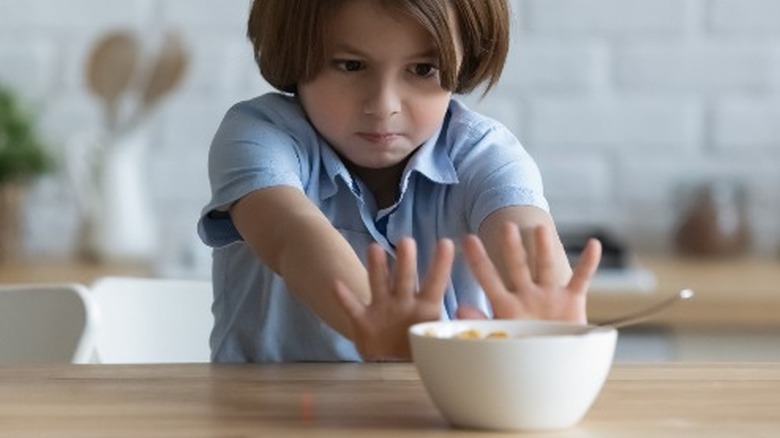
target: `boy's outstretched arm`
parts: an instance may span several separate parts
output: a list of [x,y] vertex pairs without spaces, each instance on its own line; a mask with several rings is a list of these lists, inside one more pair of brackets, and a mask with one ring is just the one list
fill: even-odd
[[315,205],[297,188],[279,186],[252,191],[235,203],[230,210],[231,217],[238,231],[254,253],[266,265],[285,280],[288,290],[303,302],[328,325],[349,339],[354,340],[354,335],[349,318],[332,294],[332,285],[338,280],[344,283],[354,295],[355,299],[366,304],[370,302],[370,291],[366,269],[350,245]]
[[[587,323],[586,306],[586,296],[590,281],[595,273],[601,257],[601,245],[595,238],[589,241],[578,264],[572,272],[562,244],[557,234],[552,219],[546,211],[533,207],[508,207],[497,211],[487,217],[479,229],[479,237],[472,235],[464,239],[464,250],[471,269],[482,286],[492,305],[496,318],[531,318],[564,320],[583,323]],[[474,316],[473,312],[465,308],[461,316]]]

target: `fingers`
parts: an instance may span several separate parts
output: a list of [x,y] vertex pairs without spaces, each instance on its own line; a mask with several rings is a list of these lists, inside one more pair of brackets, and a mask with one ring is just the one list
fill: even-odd
[[395,294],[412,295],[417,291],[417,263],[416,244],[414,240],[410,238],[401,238],[397,244],[396,250],[397,258],[393,271],[393,279],[392,290]]
[[536,257],[535,256],[537,279],[538,283],[544,285],[556,284],[556,268],[553,259],[553,253],[552,249],[553,243],[550,229],[545,226],[542,225],[535,227],[533,231]]
[[591,238],[587,243],[574,270],[570,281],[567,288],[570,292],[577,294],[582,293],[586,293],[591,279],[595,273],[600,262],[602,249],[600,241],[596,239]]
[[464,305],[457,308],[456,313],[456,319],[465,319],[480,320],[487,319],[487,315],[483,312],[477,308],[472,306]]
[[533,283],[533,278],[528,263],[528,255],[522,243],[522,238],[520,234],[519,229],[515,224],[509,222],[503,225],[502,233],[504,242],[502,248],[504,259],[504,264],[508,272],[509,278],[512,284],[508,285],[510,289],[515,291],[523,288]]
[[369,283],[371,290],[372,302],[377,298],[381,298],[389,295],[389,272],[387,262],[387,257],[380,245],[373,243],[368,246],[367,261]]
[[424,281],[423,286],[420,292],[420,298],[432,302],[440,302],[443,298],[445,291],[450,280],[451,269],[454,258],[454,243],[449,239],[441,239],[437,245],[431,265]]
[[489,258],[485,249],[480,239],[474,235],[469,235],[464,238],[463,243],[464,252],[466,259],[473,274],[483,289],[488,298],[492,302],[497,301],[506,290],[500,276]]
[[[402,238],[397,244],[396,250],[397,258],[393,270],[391,283],[387,263],[387,256],[383,249],[377,244],[370,244],[368,250],[368,264],[369,282],[372,292],[372,301],[384,299],[391,295],[412,297],[417,291],[418,280],[417,273],[417,261],[416,242],[410,238]],[[438,244],[421,292],[425,295],[425,299],[442,299],[450,278],[451,268],[454,258],[454,246],[451,240],[443,239]]]

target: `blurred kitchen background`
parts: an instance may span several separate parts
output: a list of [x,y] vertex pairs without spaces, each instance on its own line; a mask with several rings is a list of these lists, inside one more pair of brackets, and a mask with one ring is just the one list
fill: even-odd
[[[638,253],[674,251],[675,234],[691,202],[690,189],[703,182],[725,182],[738,198],[751,239],[744,244],[746,253],[777,258],[780,242],[780,2],[769,0],[511,0],[515,15],[514,43],[502,81],[487,97],[469,96],[467,102],[511,127],[540,164],[554,215],[564,229],[604,229]],[[259,77],[244,30],[250,0],[0,0],[0,83],[14,90],[34,115],[43,141],[61,162],[67,161],[88,134],[105,125],[104,104],[88,86],[87,72],[98,41],[114,31],[136,32],[141,49],[152,55],[173,32],[186,53],[186,67],[178,83],[143,120],[144,139],[138,165],[152,220],[136,219],[154,231],[154,248],[130,253],[148,258],[160,272],[172,271],[200,277],[208,275],[210,255],[196,238],[195,221],[209,194],[206,172],[207,149],[222,116],[232,103],[271,90]],[[24,200],[19,255],[32,259],[79,256],[84,212],[65,164],[33,181]]]

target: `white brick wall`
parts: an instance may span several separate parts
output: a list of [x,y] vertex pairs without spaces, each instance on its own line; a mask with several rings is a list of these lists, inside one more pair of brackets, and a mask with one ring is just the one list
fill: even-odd
[[[666,249],[680,209],[675,194],[682,184],[700,179],[726,177],[741,180],[749,189],[750,218],[756,234],[755,252],[775,255],[780,248],[780,2],[773,0],[511,0],[515,16],[513,46],[502,83],[486,98],[466,97],[469,104],[509,125],[537,159],[545,177],[549,199],[559,222],[566,225],[597,224],[611,226],[639,249]],[[254,66],[244,27],[250,0],[0,0],[0,79],[19,89],[41,112],[42,124],[51,143],[60,145],[96,123],[100,115],[95,99],[84,89],[83,66],[91,43],[108,28],[125,27],[139,30],[150,40],[170,27],[184,34],[192,57],[191,68],[181,89],[161,107],[152,122],[154,145],[148,161],[158,217],[166,230],[177,229],[185,245],[190,245],[196,214],[208,195],[204,161],[209,142],[224,111],[234,102],[268,90]],[[27,222],[27,249],[34,254],[67,254],[73,243],[73,236],[78,214],[66,186],[56,174],[40,183],[34,191]]]
[[621,44],[616,53],[616,81],[621,90],[663,91],[689,94],[694,93],[715,93],[725,91],[763,93],[771,90],[773,84],[774,46],[772,42],[754,38],[741,39],[734,41],[723,38],[704,41],[684,41],[672,45],[670,41],[629,43]]
[[758,33],[771,35],[780,33],[780,4],[775,0],[710,0],[707,21],[712,32],[727,34],[751,34]]
[[684,31],[692,0],[525,0],[527,17],[523,21],[536,33],[568,35],[575,34],[587,34],[621,36],[677,34]]

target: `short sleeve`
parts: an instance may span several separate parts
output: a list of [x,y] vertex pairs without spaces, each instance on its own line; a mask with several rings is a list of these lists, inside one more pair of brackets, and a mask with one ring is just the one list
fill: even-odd
[[290,105],[281,99],[274,107],[273,113],[266,110],[267,102],[250,101],[238,104],[228,111],[213,139],[209,152],[208,169],[212,195],[210,201],[202,210],[198,225],[198,232],[203,242],[212,247],[220,247],[241,239],[227,211],[230,205],[251,191],[268,187],[284,185],[303,189],[306,174],[303,170],[306,166],[301,137],[306,131],[296,130],[294,126],[288,126],[291,120],[302,119],[298,114],[285,114],[285,107]]
[[496,123],[484,130],[484,123],[471,128],[472,134],[464,137],[471,139],[474,143],[462,148],[463,153],[459,168],[459,177],[464,184],[467,216],[470,228],[476,230],[485,218],[493,212],[503,207],[520,205],[537,207],[549,212],[549,206],[543,192],[542,178],[537,164],[511,132],[502,125]]

